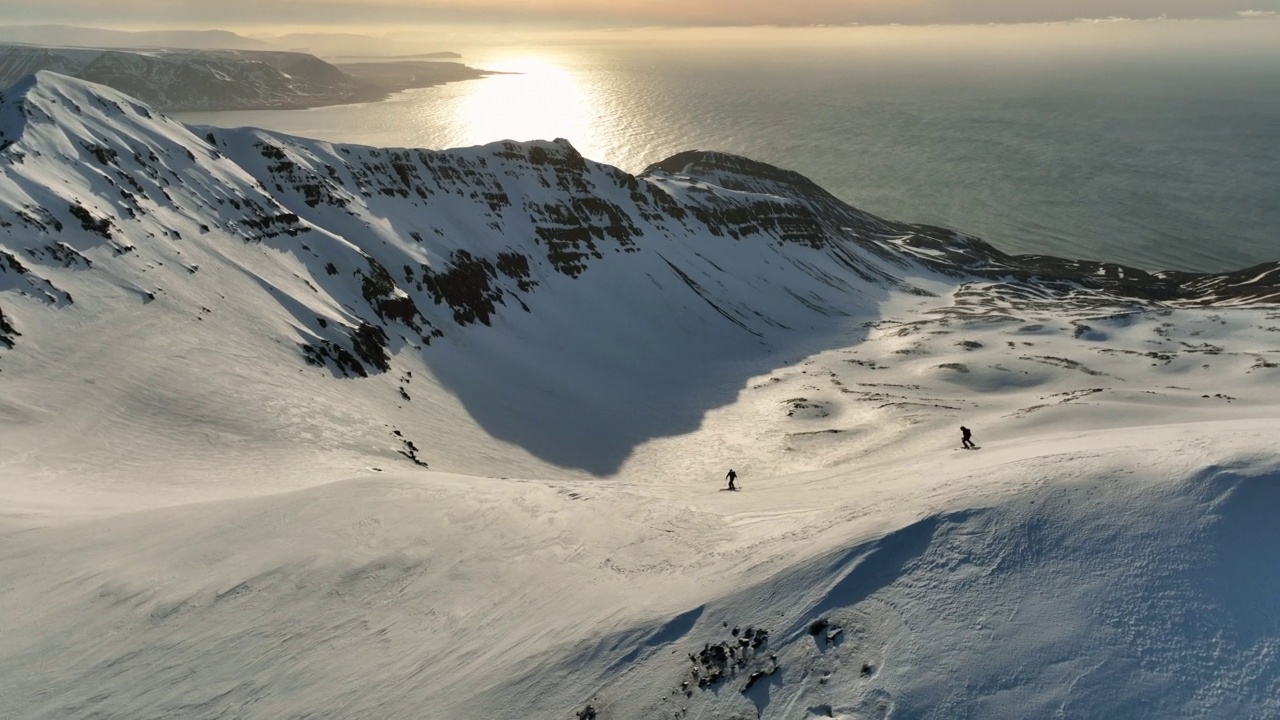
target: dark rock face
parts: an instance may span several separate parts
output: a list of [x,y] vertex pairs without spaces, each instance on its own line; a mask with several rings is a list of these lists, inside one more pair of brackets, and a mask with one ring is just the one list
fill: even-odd
[[351,351],[338,342],[326,340],[300,346],[303,356],[308,364],[319,367],[332,366],[338,376],[368,377],[371,373],[384,372],[390,370],[389,340],[384,329],[378,325],[363,322],[357,327],[350,329],[343,335]]
[[0,345],[4,345],[6,348],[11,349],[15,346],[15,338],[22,335],[9,321],[6,317],[2,308],[0,308]]
[[69,211],[71,215],[80,221],[82,229],[92,232],[101,236],[105,239],[111,239],[111,220],[107,218],[96,217],[89,211],[79,204],[69,206]]
[[385,331],[382,327],[363,322],[352,334],[352,343],[355,353],[369,366],[383,372],[389,370],[389,356],[387,352],[388,339]]
[[380,319],[396,321],[417,331],[421,331],[418,319],[430,327],[429,322],[422,317],[412,298],[406,295],[398,295],[399,289],[389,272],[373,258],[366,258],[369,266],[368,272],[356,271],[361,280],[361,294]]
[[598,243],[611,242],[624,249],[634,248],[636,239],[642,233],[622,207],[597,197],[573,197],[566,203],[542,204],[526,203],[526,211],[545,220],[535,230],[538,242],[546,247],[548,257],[559,272],[575,278],[585,270],[590,259],[603,257]]
[[[0,249],[0,290],[13,289],[23,296],[32,298],[47,305],[62,306],[74,304],[71,294],[59,288],[46,278],[29,269],[12,253]],[[13,338],[21,334],[16,331],[9,321],[4,324],[9,330],[1,330],[8,338],[8,344],[12,347]],[[41,256],[45,251],[38,248],[33,254]]]
[[354,354],[343,346],[327,340],[322,340],[315,344],[302,344],[301,349],[304,358],[308,364],[319,367],[325,367],[331,363],[338,375],[368,377],[369,374],[364,365],[356,358]]
[[259,242],[282,235],[294,236],[306,232],[310,232],[311,228],[301,226],[298,216],[292,213],[279,213],[277,214],[265,214],[248,216],[240,220],[241,226],[257,231],[245,239]]
[[58,242],[35,248],[29,247],[25,249],[29,256],[35,261],[58,265],[65,268],[71,268],[88,269],[92,267],[92,261],[71,246],[63,242]]
[[[485,258],[476,258],[464,250],[456,250],[452,253],[449,269],[443,272],[436,272],[424,267],[421,282],[437,304],[446,304],[452,309],[454,321],[463,326],[477,322],[490,326],[490,319],[496,311],[496,304],[502,304],[505,292],[491,283],[499,274],[497,266]],[[522,256],[507,254],[507,267],[519,267],[518,262],[509,258]],[[526,274],[528,269],[527,258],[522,265]]]

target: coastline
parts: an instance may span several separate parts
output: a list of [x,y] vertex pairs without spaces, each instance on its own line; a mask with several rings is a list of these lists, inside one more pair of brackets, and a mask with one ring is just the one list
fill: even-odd
[[[269,101],[229,106],[201,107],[177,106],[157,107],[166,114],[254,111],[276,111],[301,110],[381,102],[405,91],[439,86],[451,83],[482,79],[493,75],[512,74],[503,72],[478,69],[460,63],[420,61],[397,61],[386,63],[343,63],[334,65],[339,70],[364,84],[352,90],[330,94],[303,95],[274,102]],[[434,69],[445,72],[423,72],[425,66],[442,66]]]

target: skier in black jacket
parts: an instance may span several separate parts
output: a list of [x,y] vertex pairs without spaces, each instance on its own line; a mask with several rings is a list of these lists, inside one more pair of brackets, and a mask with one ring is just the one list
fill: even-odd
[[972,449],[977,446],[971,441],[971,431],[967,427],[961,426],[960,429],[962,433],[962,444],[965,449]]

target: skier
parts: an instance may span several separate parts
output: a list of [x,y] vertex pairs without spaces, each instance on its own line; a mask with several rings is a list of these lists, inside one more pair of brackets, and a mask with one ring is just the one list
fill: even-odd
[[961,426],[960,429],[962,433],[962,444],[965,449],[972,449],[977,446],[971,441],[971,431],[967,427]]
[[728,481],[728,490],[732,491],[736,491],[737,489],[735,485],[735,482],[737,475],[733,469],[730,469],[727,474],[726,477]]

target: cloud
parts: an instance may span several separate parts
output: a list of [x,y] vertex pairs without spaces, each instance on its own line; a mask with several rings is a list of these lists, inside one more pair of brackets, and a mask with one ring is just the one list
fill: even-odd
[[1280,15],[1277,11],[1257,10],[1242,10],[1237,12],[1237,16],[1243,19],[1275,19]]

